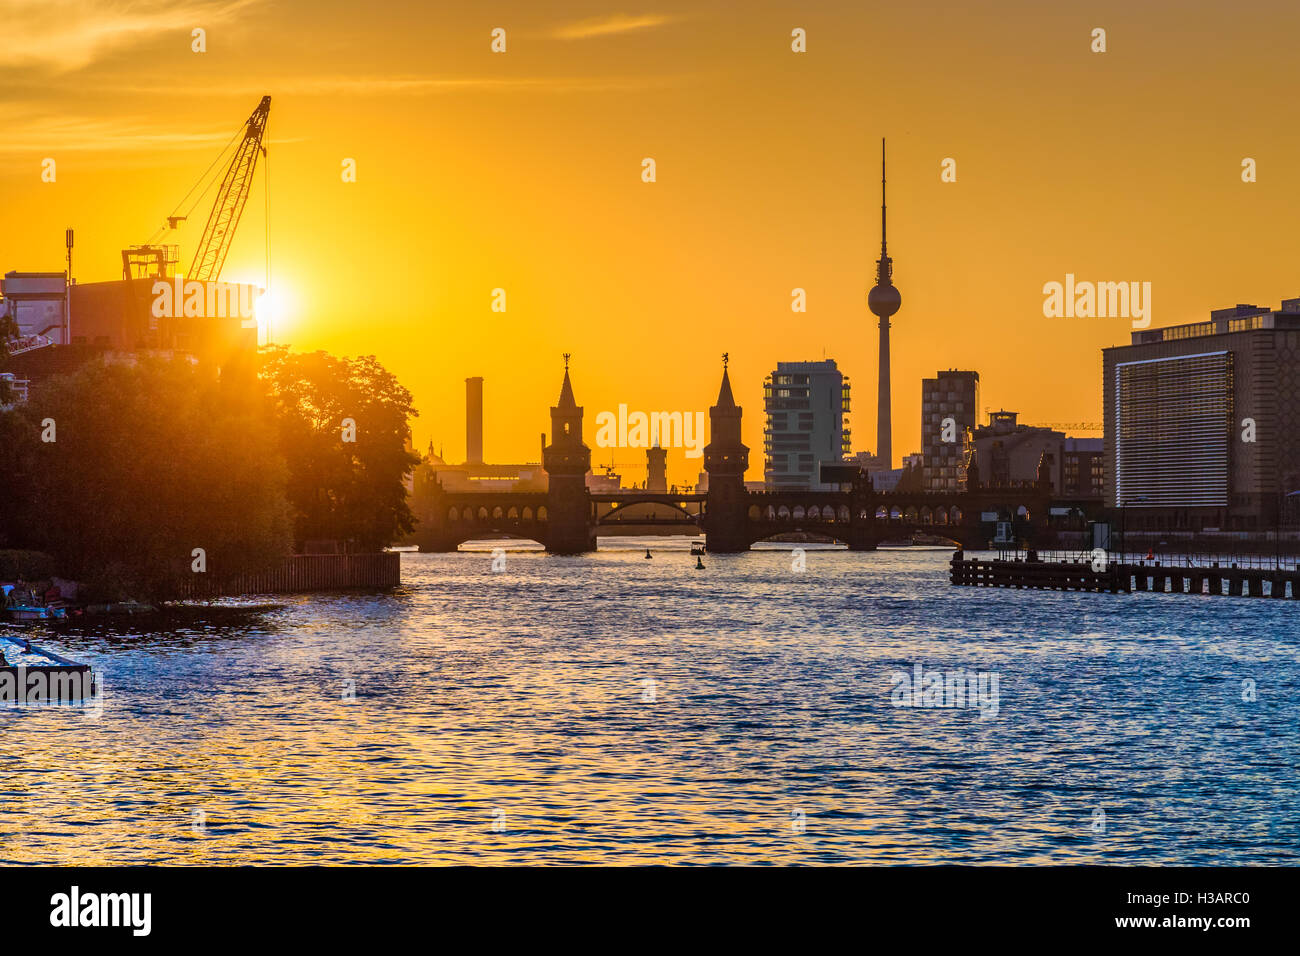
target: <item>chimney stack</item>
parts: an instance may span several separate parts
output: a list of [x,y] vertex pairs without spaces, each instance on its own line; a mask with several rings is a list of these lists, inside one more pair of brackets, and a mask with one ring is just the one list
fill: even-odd
[[468,464],[483,464],[483,377],[470,377],[466,380],[466,401],[467,455],[466,460]]

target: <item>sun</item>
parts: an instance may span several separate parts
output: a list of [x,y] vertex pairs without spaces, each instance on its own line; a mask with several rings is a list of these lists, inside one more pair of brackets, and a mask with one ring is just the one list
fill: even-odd
[[259,297],[256,310],[260,341],[270,343],[278,339],[283,340],[292,325],[295,299],[290,286],[283,279],[275,279],[269,288],[265,289]]

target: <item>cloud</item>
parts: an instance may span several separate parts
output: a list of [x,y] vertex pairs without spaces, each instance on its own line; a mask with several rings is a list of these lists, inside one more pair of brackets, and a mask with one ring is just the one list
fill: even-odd
[[4,60],[6,66],[34,66],[62,72],[84,68],[111,51],[169,31],[176,31],[188,49],[190,31],[197,26],[208,27],[228,20],[245,8],[262,0],[123,0],[110,4],[97,0],[0,0],[0,23],[4,24]]
[[[634,91],[672,86],[681,81],[681,76],[619,76],[449,77],[418,75],[300,75],[260,79],[256,82],[240,83],[204,83],[193,88],[167,90],[163,92],[186,96],[255,97],[267,94],[273,96],[421,96],[462,91],[530,91],[555,92]],[[129,95],[157,93],[160,87],[147,81],[128,84],[98,85],[97,91]]]
[[657,27],[670,21],[670,17],[654,14],[631,16],[616,14],[605,17],[593,18],[575,22],[558,28],[553,34],[557,39],[576,40],[629,32]]
[[27,116],[19,123],[14,123],[0,110],[0,121],[13,132],[0,139],[0,154],[35,152],[52,155],[70,151],[160,151],[210,149],[227,141],[232,133],[229,129],[204,132],[160,128],[143,121],[102,120],[74,115],[61,115],[57,118]]

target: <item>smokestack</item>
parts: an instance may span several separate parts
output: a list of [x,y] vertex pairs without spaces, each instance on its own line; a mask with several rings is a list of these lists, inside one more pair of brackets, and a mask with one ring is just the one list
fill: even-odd
[[483,464],[483,377],[468,377],[466,383],[467,464]]

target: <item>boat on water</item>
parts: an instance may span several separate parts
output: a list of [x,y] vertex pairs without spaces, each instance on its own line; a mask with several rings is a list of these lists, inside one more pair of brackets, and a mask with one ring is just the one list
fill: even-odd
[[53,620],[67,618],[67,608],[60,606],[49,606],[20,604],[11,606],[6,609],[10,620],[19,621]]
[[95,675],[92,666],[73,661],[27,640],[0,634],[0,705],[13,705],[86,702],[95,697],[97,689]]

